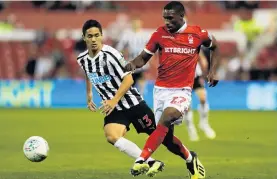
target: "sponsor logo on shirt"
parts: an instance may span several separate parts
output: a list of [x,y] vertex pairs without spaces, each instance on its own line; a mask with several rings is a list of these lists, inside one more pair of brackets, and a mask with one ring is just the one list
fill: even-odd
[[162,36],[162,38],[166,38],[173,39],[175,38],[172,36]]
[[111,76],[110,75],[98,76],[97,73],[89,73],[87,74],[89,79],[90,79],[91,83],[96,84],[100,84],[105,83],[111,80]]
[[196,49],[192,48],[185,48],[171,47],[166,47],[165,49],[164,47],[165,53],[171,53],[186,54],[194,54],[196,51]]

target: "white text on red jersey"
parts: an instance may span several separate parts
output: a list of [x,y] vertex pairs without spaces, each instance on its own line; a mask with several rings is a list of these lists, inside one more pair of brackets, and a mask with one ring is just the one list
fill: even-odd
[[166,47],[165,49],[164,47],[165,53],[173,53],[188,54],[194,54],[196,50],[197,49],[189,48],[185,48],[171,47]]

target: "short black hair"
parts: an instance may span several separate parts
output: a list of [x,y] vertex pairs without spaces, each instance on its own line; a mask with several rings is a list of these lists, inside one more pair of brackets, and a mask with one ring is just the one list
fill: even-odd
[[185,9],[182,3],[177,1],[173,1],[169,2],[166,6],[165,4],[164,10],[173,10],[181,15],[185,15]]
[[90,19],[91,20],[87,20],[83,25],[82,30],[83,35],[85,35],[86,31],[87,30],[93,27],[94,27],[98,28],[101,34],[102,34],[102,27],[100,23],[96,20]]

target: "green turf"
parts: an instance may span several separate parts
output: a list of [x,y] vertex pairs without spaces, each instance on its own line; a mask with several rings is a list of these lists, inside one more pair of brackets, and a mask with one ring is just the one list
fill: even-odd
[[[92,113],[86,110],[74,109],[69,110],[51,109],[0,109],[0,179],[112,179],[122,179],[133,178],[129,174],[129,170],[133,163],[133,159],[129,158],[122,153],[118,152],[115,148],[106,142],[102,130],[103,117],[98,113]],[[184,125],[176,127],[176,133],[189,148],[198,152],[199,156],[207,171],[207,178],[216,179],[277,179],[277,112],[254,112],[232,111],[212,111],[210,115],[211,122],[217,133],[217,138],[212,141],[208,140],[200,133],[201,141],[197,143],[188,142],[187,132]],[[44,162],[38,163],[32,163],[25,158],[22,151],[23,142],[32,135],[38,135],[44,137],[48,142],[50,146],[50,155]],[[154,155],[155,158],[162,160],[166,163],[166,169],[156,178],[165,179],[175,179],[188,178],[184,163],[180,158],[171,154],[162,146]],[[127,138],[132,139],[142,148],[147,135],[137,135],[133,129],[128,133]],[[137,178],[147,178],[144,175]]]

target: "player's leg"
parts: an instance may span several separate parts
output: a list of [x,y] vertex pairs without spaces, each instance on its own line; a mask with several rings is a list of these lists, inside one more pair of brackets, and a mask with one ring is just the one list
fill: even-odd
[[170,128],[168,133],[163,142],[163,143],[167,148],[169,150],[173,153],[179,156],[186,161],[187,168],[189,171],[190,178],[204,178],[205,176],[205,171],[204,166],[203,166],[198,158],[196,153],[192,151],[190,151],[192,158],[191,162],[187,162],[187,155],[188,150],[176,136],[173,135],[174,127],[173,124],[171,128]]
[[163,144],[168,150],[174,154],[179,156],[183,159],[186,160],[186,152],[189,150],[184,149],[184,147],[179,139],[175,136],[174,135],[174,125],[171,125],[167,134],[165,138],[164,139]]
[[[139,167],[143,162],[149,158],[160,145],[164,140],[168,133],[171,125],[182,117],[184,110],[187,110],[189,106],[191,100],[190,91],[188,92],[185,90],[175,91],[170,90],[170,93],[168,93],[167,102],[163,105],[164,109],[161,117],[159,121],[156,129],[149,137],[139,158],[135,161],[134,167]],[[197,156],[190,152],[181,142],[177,137],[175,141],[178,141],[182,150],[191,176],[196,177],[202,178],[205,176],[200,175],[198,169],[198,160]]]
[[[191,99],[191,94],[190,90],[174,90],[158,89],[154,89],[154,99],[158,99],[164,102],[161,106],[162,112],[160,119],[156,119],[158,122],[156,130],[149,136],[148,140],[147,140],[140,158],[137,160],[146,160],[160,145],[164,140],[168,132],[171,125],[175,122],[180,119],[184,113],[184,111],[188,109]],[[188,160],[191,160],[191,156],[189,152],[188,150],[186,158],[188,158]],[[156,109],[155,113],[158,110]]]
[[[124,136],[129,129],[130,121],[128,121],[123,113],[124,112],[113,111],[110,115],[105,117],[104,121],[105,121],[104,127],[104,131],[106,138],[109,143],[113,145],[122,152],[133,158],[135,158],[139,157],[142,151],[141,150],[136,144],[129,140],[125,138],[124,137]],[[149,160],[155,160],[151,158],[150,158]]]
[[[155,130],[156,126],[156,124],[154,114],[149,106],[148,106],[144,101],[139,104],[131,109],[128,113],[129,118],[132,120],[132,123],[134,127],[137,131],[137,133],[145,133],[149,135]],[[164,168],[164,163],[160,161],[156,160],[152,160],[152,161],[147,160],[146,162],[142,162],[138,167],[134,166],[131,170],[131,175],[136,176],[145,172],[146,172],[145,167],[145,163],[149,165],[149,169],[147,173],[146,174],[147,176],[152,177],[163,170]],[[144,166],[144,168],[141,167]]]
[[[144,105],[137,105],[139,106],[133,109],[135,110],[131,113],[135,115],[130,118],[134,119],[138,116],[139,120],[134,120],[133,124],[138,133],[143,132],[149,134],[147,135],[151,135],[155,129],[156,122],[158,122],[158,120],[156,121],[153,119],[160,119],[160,118],[162,114],[163,102],[159,100],[155,100],[154,103],[155,118],[154,114],[150,108],[144,103]],[[163,142],[163,146],[164,144],[170,152],[179,156],[184,159],[186,159],[186,151],[187,151],[178,138],[173,134],[174,130],[174,125],[171,125],[168,133]],[[163,162],[158,161],[154,161],[156,162],[147,162],[150,166],[150,170],[145,174],[151,177],[155,175],[159,172],[163,170],[164,166]],[[132,173],[138,173],[135,169],[131,170]]]
[[199,141],[199,137],[194,123],[193,116],[193,111],[191,110],[191,106],[188,111],[185,112],[184,116],[184,120],[186,124],[188,132],[188,134],[190,141]]
[[199,123],[199,127],[205,134],[209,139],[213,139],[216,137],[216,133],[215,132],[211,127],[209,123],[209,117],[208,119],[209,111],[209,106],[207,100],[207,93],[205,88],[204,87],[200,87],[196,89],[195,92],[199,99],[200,104],[199,102],[198,110],[200,118]]
[[[193,116],[193,111],[191,109],[191,104],[190,107],[188,111],[186,112],[185,112],[184,116],[184,120],[186,124],[188,132],[189,138],[192,141],[197,141],[199,140],[199,136],[198,136],[196,128],[194,123]],[[203,86],[204,85],[204,81],[203,80],[201,84],[200,78],[198,75],[194,80],[193,88],[194,92],[196,88],[197,90],[198,88]]]

